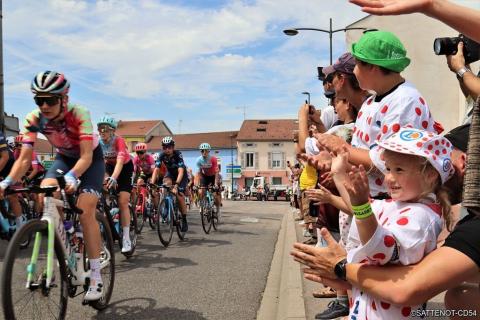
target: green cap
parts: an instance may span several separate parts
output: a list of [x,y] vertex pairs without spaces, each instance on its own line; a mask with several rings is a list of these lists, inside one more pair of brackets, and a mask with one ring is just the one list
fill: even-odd
[[410,60],[406,55],[406,50],[401,42],[393,33],[384,31],[368,31],[358,41],[352,45],[352,55],[358,60],[382,67],[397,72],[401,72],[410,64]]

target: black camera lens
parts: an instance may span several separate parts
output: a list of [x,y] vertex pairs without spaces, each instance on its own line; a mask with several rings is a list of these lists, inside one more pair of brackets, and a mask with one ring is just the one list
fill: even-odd
[[446,37],[444,38],[438,38],[434,40],[434,51],[436,55],[453,55],[457,53],[457,46],[461,39],[458,37],[449,38],[451,37]]

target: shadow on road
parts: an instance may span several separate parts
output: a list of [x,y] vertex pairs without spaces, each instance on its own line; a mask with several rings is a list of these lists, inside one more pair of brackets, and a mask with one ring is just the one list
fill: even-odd
[[105,320],[109,319],[122,320],[132,319],[136,320],[153,319],[166,319],[202,320],[207,319],[199,313],[195,311],[178,309],[170,307],[156,308],[156,301],[151,298],[146,298],[140,297],[138,298],[133,298],[121,300],[111,303],[107,309],[99,313],[90,319],[101,320]]

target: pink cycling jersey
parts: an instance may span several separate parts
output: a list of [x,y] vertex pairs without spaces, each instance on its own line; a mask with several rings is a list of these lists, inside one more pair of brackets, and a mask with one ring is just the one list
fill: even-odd
[[93,140],[93,150],[98,146],[98,136],[94,134],[90,114],[86,108],[76,105],[69,104],[64,112],[64,118],[58,122],[51,121],[45,118],[41,113],[39,109],[34,110],[27,115],[24,124],[22,145],[33,146],[36,141],[38,133],[42,133],[57,150],[57,152],[71,158],[80,158],[80,142],[86,140]]
[[125,140],[121,136],[114,135],[110,140],[108,144],[102,140],[100,142],[103,152],[106,164],[115,165],[119,161],[123,161],[123,165],[131,161],[131,157],[128,152]]
[[135,168],[135,172],[137,172],[141,171],[146,174],[152,174],[154,169],[155,169],[155,161],[152,155],[148,154],[144,154],[144,159],[140,159],[138,155],[134,157],[133,164],[134,162]]

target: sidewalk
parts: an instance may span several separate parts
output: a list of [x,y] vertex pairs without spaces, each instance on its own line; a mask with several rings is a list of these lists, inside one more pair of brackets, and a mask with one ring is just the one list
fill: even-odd
[[[289,253],[291,251],[294,242],[306,240],[302,236],[303,231],[302,227],[295,223],[294,216],[289,207],[285,213],[279,234],[266,286],[261,303],[260,307],[257,313],[257,320],[264,320],[305,319],[311,320],[315,319],[315,315],[326,309],[328,304],[332,299],[321,299],[312,297],[312,292],[317,289],[323,287],[321,284],[306,280],[303,277],[299,263],[295,262]],[[426,309],[444,309],[443,301],[444,293],[442,293],[430,300]],[[425,318],[439,320],[448,318],[438,318]]]

